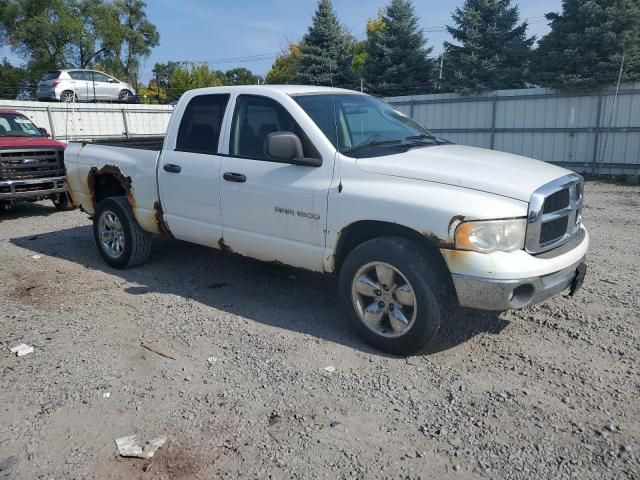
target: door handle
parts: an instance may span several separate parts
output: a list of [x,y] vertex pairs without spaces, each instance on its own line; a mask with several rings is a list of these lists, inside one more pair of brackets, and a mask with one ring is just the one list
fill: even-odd
[[171,164],[165,164],[163,167],[163,168],[166,172],[173,173],[179,173],[181,172],[181,168],[179,165]]
[[246,181],[246,176],[242,174],[230,172],[227,172],[223,174],[223,176],[224,180],[232,182],[241,183],[247,182]]

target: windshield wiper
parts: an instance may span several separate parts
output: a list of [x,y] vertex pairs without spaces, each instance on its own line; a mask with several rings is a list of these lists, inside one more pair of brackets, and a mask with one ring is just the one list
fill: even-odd
[[367,148],[379,146],[401,144],[404,140],[396,139],[391,139],[387,140],[378,140],[369,142],[346,150],[343,153],[347,154],[362,150]]
[[410,136],[405,137],[405,140],[412,141],[420,141],[420,142],[432,144],[433,143],[438,143],[438,139],[434,137],[423,134],[418,135]]

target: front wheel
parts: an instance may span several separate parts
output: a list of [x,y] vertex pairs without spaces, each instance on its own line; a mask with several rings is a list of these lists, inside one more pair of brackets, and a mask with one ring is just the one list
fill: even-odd
[[128,90],[122,90],[119,94],[119,100],[122,102],[130,102],[133,96],[132,92],[131,92]]
[[434,338],[447,311],[447,277],[434,257],[415,241],[399,237],[383,237],[368,241],[357,247],[348,255],[340,271],[339,284],[340,295],[353,327],[366,342],[381,350],[398,355],[410,355],[420,350]]
[[101,201],[97,206],[93,222],[94,239],[99,252],[107,264],[115,268],[124,269],[141,265],[147,261],[151,251],[151,234],[143,230],[136,221],[126,197],[110,197]]

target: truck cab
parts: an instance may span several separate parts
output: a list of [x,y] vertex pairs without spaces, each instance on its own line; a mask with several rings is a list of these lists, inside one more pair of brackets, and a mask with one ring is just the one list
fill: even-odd
[[64,154],[65,144],[49,138],[47,131],[39,128],[23,114],[12,110],[0,110],[0,207],[8,208],[18,201],[36,201],[50,198],[58,210],[67,210],[73,208],[67,193],[68,189],[65,177]]
[[129,268],[144,263],[149,256],[152,234],[163,234],[229,252],[337,276],[339,297],[355,330],[372,345],[391,353],[407,354],[423,348],[458,306],[498,311],[527,307],[566,290],[576,293],[585,276],[589,236],[582,223],[583,179],[572,171],[521,156],[455,144],[435,136],[413,120],[380,100],[358,92],[314,86],[246,86],[199,89],[185,93],[176,107],[164,139],[103,140],[93,143],[70,143],[66,155],[72,197],[94,218],[94,235],[99,253],[114,268]]

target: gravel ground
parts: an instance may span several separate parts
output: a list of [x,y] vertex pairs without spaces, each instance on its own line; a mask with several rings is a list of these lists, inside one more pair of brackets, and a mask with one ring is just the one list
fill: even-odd
[[[462,479],[603,478],[640,478],[639,324],[640,316],[640,188],[602,183],[588,183],[585,218],[592,236],[587,283],[574,300],[562,296],[522,311],[497,314],[467,312],[447,325],[426,353],[408,359],[392,357],[371,350],[351,332],[337,304],[334,279],[229,255],[169,239],[157,239],[151,261],[143,267],[125,272],[109,269],[97,255],[87,217],[79,212],[58,213],[47,203],[20,206],[0,217],[0,478],[329,478],[458,478]],[[120,459],[113,439],[136,433],[146,440],[166,433],[169,439],[152,460]],[[35,346],[35,352],[18,358],[7,349],[22,342]]]

